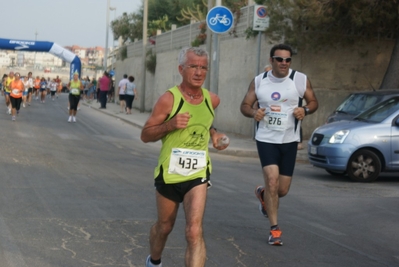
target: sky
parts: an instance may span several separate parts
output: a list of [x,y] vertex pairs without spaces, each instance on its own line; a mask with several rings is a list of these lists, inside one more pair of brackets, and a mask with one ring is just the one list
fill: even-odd
[[[15,0],[8,2],[14,8],[3,8],[0,17],[0,38],[11,39],[28,40],[47,41],[56,43],[62,46],[69,46],[76,45],[84,47],[106,46],[106,20],[107,4],[108,0]],[[142,0],[110,0],[110,7],[116,7],[116,11],[110,11],[109,16],[110,23],[115,18],[121,16],[124,12],[129,13],[138,12],[142,4]],[[113,32],[109,27],[108,47],[112,46]]]

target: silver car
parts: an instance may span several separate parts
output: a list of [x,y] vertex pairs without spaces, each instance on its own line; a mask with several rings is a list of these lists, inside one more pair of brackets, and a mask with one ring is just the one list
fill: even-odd
[[308,157],[311,164],[324,169],[331,174],[336,175],[342,175],[347,174],[353,181],[370,182],[378,178],[380,172],[399,172],[399,97],[393,97],[374,106],[359,115],[352,120],[348,121],[345,120],[323,125],[314,131],[308,143]]

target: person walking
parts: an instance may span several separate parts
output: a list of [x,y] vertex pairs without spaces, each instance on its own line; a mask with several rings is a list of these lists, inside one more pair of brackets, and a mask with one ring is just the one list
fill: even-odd
[[20,73],[16,72],[18,73],[15,73],[15,78],[10,84],[10,100],[12,107],[12,113],[11,111],[12,117],[12,121],[16,121],[16,115],[20,113],[19,112],[22,100],[23,93],[25,89],[24,83],[23,82],[20,78]]
[[[250,84],[247,92],[240,106],[241,113],[245,116],[255,119],[257,125],[255,139],[263,173],[265,186],[256,186],[255,195],[260,200],[259,208],[262,214],[268,218],[270,223],[270,232],[268,241],[269,245],[282,245],[282,232],[279,226],[277,213],[279,205],[279,198],[283,197],[288,194],[296,161],[297,145],[300,139],[300,132],[301,122],[306,116],[315,112],[318,107],[318,102],[309,80],[305,74],[291,69],[292,51],[290,46],[283,44],[279,44],[272,47],[269,60],[273,70],[257,75]],[[257,100],[259,108],[254,108],[253,105]],[[303,106],[303,97],[307,104]]]
[[168,236],[172,230],[176,220],[179,204],[183,203],[186,221],[185,233],[187,245],[185,257],[185,266],[205,266],[206,252],[202,226],[207,194],[207,189],[210,184],[210,177],[212,166],[208,151],[208,141],[212,138],[213,146],[220,150],[225,149],[229,144],[218,146],[218,139],[225,138],[224,134],[218,132],[211,126],[215,115],[214,111],[221,101],[217,95],[202,88],[208,69],[208,54],[203,48],[195,47],[182,49],[178,60],[179,64],[178,69],[182,79],[181,84],[170,89],[160,96],[142,130],[141,139],[144,143],[162,140],[162,146],[157,167],[155,169],[156,204],[158,217],[156,222],[150,229],[150,254],[146,260],[146,267],[162,266],[161,258]]
[[129,76],[128,78],[128,82],[125,86],[125,94],[126,110],[126,114],[131,114],[133,99],[134,101],[135,96],[137,96],[137,92],[136,87],[134,83],[135,78],[133,76]]
[[104,70],[103,76],[99,79],[98,84],[99,82],[99,95],[100,105],[101,103],[100,109],[106,109],[107,99],[107,94],[110,87],[111,80],[110,79],[109,74],[105,71]]
[[118,88],[119,100],[121,109],[121,113],[125,112],[126,107],[125,96],[126,84],[130,81],[128,80],[128,76],[129,75],[125,74],[123,75],[123,79],[119,81]]
[[69,115],[68,122],[76,122],[76,116],[80,99],[81,91],[83,90],[83,86],[82,83],[79,78],[79,73],[75,72],[73,76],[73,79],[68,83],[67,87],[69,91]]

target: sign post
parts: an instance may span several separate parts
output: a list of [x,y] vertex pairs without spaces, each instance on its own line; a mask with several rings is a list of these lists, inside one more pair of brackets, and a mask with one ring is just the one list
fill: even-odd
[[[259,31],[258,36],[257,59],[255,76],[264,71],[264,69],[260,70],[260,60],[261,40],[262,32],[266,30],[269,26],[269,17],[265,6],[259,5],[254,5],[254,11],[253,28],[251,28],[255,31]],[[257,125],[256,126],[256,121],[254,121],[254,125],[253,130],[254,128],[253,138],[255,138],[256,131]]]
[[218,93],[218,76],[219,64],[218,66],[219,60],[219,45],[218,34],[224,33],[230,30],[234,23],[233,22],[234,20],[232,12],[227,8],[223,6],[216,6],[209,10],[206,18],[206,22],[209,29],[214,33],[213,40],[212,49],[213,53],[210,55],[211,61],[211,69],[210,90],[216,94]]

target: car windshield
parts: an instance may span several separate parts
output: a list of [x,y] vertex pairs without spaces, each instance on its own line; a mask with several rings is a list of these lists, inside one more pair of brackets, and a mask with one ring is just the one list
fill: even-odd
[[378,123],[384,120],[394,112],[398,110],[399,110],[399,97],[395,97],[381,103],[377,105],[356,117],[355,120],[359,120],[371,122]]
[[351,94],[341,105],[337,107],[336,112],[343,113],[345,113],[353,115],[357,115],[371,107],[380,101],[381,101],[382,96],[381,95],[359,94]]

